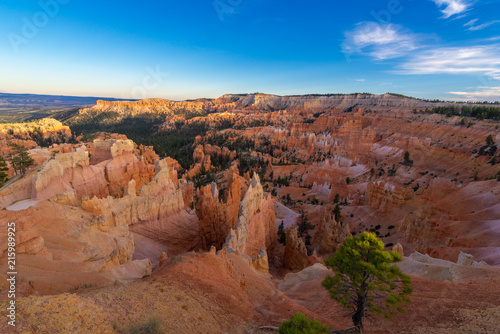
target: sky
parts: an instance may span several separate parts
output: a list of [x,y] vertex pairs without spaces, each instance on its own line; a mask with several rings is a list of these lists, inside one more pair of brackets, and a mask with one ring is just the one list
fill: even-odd
[[367,0],[345,1],[323,0],[220,0],[144,1],[44,0],[37,1],[1,0],[0,5],[0,92],[110,97],[132,99],[157,97],[175,100],[218,97],[227,93],[248,93],[259,92],[282,95],[317,93],[343,93],[366,92],[377,94],[392,92],[426,99],[500,101],[500,0]]

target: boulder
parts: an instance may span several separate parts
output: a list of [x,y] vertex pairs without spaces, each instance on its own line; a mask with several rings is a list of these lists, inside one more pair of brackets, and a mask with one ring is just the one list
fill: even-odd
[[265,249],[261,249],[259,253],[259,254],[253,256],[250,262],[250,267],[259,272],[265,273],[269,273],[269,263],[267,253]]
[[398,243],[392,247],[392,251],[395,252],[396,252],[402,257],[404,256],[404,252],[403,247],[400,243]]
[[473,264],[474,260],[474,256],[470,254],[465,253],[461,251],[460,251],[457,262],[458,265],[469,266],[470,266]]

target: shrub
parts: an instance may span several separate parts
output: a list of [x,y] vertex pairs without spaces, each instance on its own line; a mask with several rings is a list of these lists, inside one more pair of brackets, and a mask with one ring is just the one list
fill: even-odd
[[279,328],[278,333],[283,334],[325,334],[329,333],[328,326],[321,323],[317,320],[309,320],[305,315],[301,313],[296,313],[291,319],[280,324]]
[[161,321],[159,317],[151,317],[148,322],[143,324],[132,327],[130,331],[131,334],[162,334],[163,332],[161,328]]

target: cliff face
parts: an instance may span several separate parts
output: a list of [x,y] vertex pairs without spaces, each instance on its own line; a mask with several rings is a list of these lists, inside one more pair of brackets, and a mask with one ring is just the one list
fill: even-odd
[[0,124],[0,138],[7,138],[10,136],[14,136],[17,138],[31,139],[35,133],[43,138],[52,138],[54,139],[62,136],[67,139],[71,136],[71,131],[69,127],[54,119],[50,118],[46,118],[25,123],[12,123]]
[[[5,253],[7,242],[7,222],[15,222],[19,232],[17,253],[22,259],[19,271],[22,278],[20,284],[28,284],[33,292],[54,293],[66,291],[77,286],[83,276],[87,284],[108,284],[116,280],[125,281],[151,274],[152,262],[145,258],[134,258],[136,252],[133,234],[144,236],[153,242],[162,242],[168,252],[172,255],[192,249],[198,244],[198,218],[185,210],[183,189],[178,182],[176,171],[168,165],[168,160],[158,160],[155,166],[146,165],[142,159],[135,156],[133,142],[126,140],[110,140],[93,144],[97,157],[111,157],[92,166],[85,145],[71,153],[60,153],[48,160],[37,170],[30,171],[24,178],[0,190],[0,199],[7,210],[0,210],[0,223],[6,227],[0,233],[0,255]],[[39,263],[43,264],[44,274],[40,275]]]
[[337,251],[342,243],[348,238],[352,236],[348,224],[343,224],[345,223],[335,221],[334,216],[324,210],[320,213],[320,222],[314,237],[313,243],[318,245],[317,248],[319,254],[332,253]]
[[238,222],[236,228],[231,230],[227,237],[224,247],[234,252],[251,256],[258,255],[261,249],[265,249],[268,253],[272,253],[277,243],[277,238],[276,219],[273,201],[269,195],[264,195],[261,183],[258,176],[254,174],[246,193],[239,206],[239,213]]
[[172,115],[179,110],[196,111],[213,112],[211,111],[223,112],[237,107],[236,103],[228,101],[224,99],[185,101],[178,102],[162,99],[146,99],[148,100],[132,101],[106,101],[98,100],[95,106],[88,108],[80,109],[80,115],[86,115],[98,112],[114,112],[122,116],[134,116],[139,114],[148,113]]
[[219,200],[219,192],[215,183],[199,188],[197,195],[198,199],[196,206],[196,210],[200,223],[199,225],[200,233],[201,248],[205,250],[209,250],[211,246],[215,246],[217,250],[221,249],[225,239],[230,229],[226,214],[226,205]]
[[304,241],[298,237],[298,231],[296,226],[293,226],[286,231],[286,243],[285,250],[283,258],[283,263],[284,267],[292,270],[299,269],[304,269],[308,264],[308,257],[307,250],[305,246]]
[[367,194],[369,203],[372,208],[381,210],[382,212],[386,212],[392,208],[402,206],[406,200],[411,199],[413,195],[413,189],[403,189],[399,186],[383,182],[374,182],[368,184],[367,190]]
[[350,108],[379,110],[410,111],[415,108],[419,109],[432,108],[441,104],[432,103],[414,99],[399,97],[387,94],[382,95],[360,94],[321,96],[310,95],[296,96],[279,96],[268,94],[234,95],[228,94],[216,99],[201,99],[190,101],[174,101],[163,99],[151,99],[136,101],[97,101],[95,106],[80,110],[80,115],[89,115],[102,112],[114,112],[121,116],[133,116],[145,113],[163,114],[167,116],[174,115],[177,111],[184,110],[193,112],[200,111],[211,113],[216,112],[221,113],[236,110],[260,110],[269,111],[291,109],[299,109],[313,111],[322,111],[326,109],[335,109],[342,110]]

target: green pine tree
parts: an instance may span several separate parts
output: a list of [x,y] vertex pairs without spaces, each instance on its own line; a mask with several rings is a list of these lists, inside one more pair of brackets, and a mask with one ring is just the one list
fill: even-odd
[[341,218],[341,210],[339,205],[338,202],[335,206],[335,207],[332,213],[334,214],[335,218],[336,221],[338,222]]
[[401,256],[396,252],[384,251],[384,244],[374,233],[364,232],[358,237],[347,238],[333,257],[326,260],[326,265],[331,268],[336,276],[327,276],[322,284],[330,293],[330,297],[341,304],[343,308],[349,311],[357,333],[363,333],[364,323],[365,318],[374,315],[382,316],[386,318],[392,317],[396,311],[402,312],[402,303],[410,302],[409,296],[412,292],[411,281],[410,277],[402,273],[398,267],[391,264],[401,261]]
[[8,171],[8,167],[7,164],[2,156],[0,156],[0,187],[3,186],[3,185],[8,178],[8,174],[6,172]]
[[284,224],[283,219],[280,225],[279,224],[277,235],[278,233],[278,240],[281,244],[285,244],[286,242],[286,234],[284,228]]
[[35,164],[35,160],[31,157],[27,151],[27,148],[21,145],[14,145],[11,152],[9,156],[10,157],[10,161],[17,175],[18,171],[23,177],[25,174],[27,169]]

